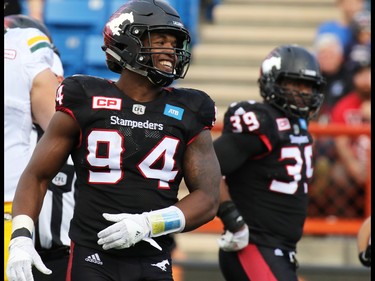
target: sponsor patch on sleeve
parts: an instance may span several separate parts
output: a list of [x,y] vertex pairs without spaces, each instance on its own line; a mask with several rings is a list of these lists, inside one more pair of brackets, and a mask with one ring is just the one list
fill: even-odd
[[276,119],[276,120],[279,132],[280,131],[289,130],[291,127],[290,123],[288,118],[280,118]]
[[170,117],[174,118],[178,120],[182,120],[183,115],[184,111],[184,109],[179,107],[174,106],[167,104],[166,105],[164,111],[164,115],[166,115]]

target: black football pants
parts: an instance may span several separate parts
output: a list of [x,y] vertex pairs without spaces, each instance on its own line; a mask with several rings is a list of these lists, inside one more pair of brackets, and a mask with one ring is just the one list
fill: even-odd
[[126,257],[109,254],[104,251],[100,251],[75,244],[74,245],[71,250],[71,258],[70,263],[68,266],[68,274],[66,281],[173,281],[171,257],[169,253],[163,253],[157,256],[137,257]]
[[296,268],[298,267],[294,252],[282,251],[278,249],[257,246],[253,244],[249,244],[247,247],[237,252],[226,252],[222,250],[219,250],[219,261],[220,269],[226,281],[297,281]]

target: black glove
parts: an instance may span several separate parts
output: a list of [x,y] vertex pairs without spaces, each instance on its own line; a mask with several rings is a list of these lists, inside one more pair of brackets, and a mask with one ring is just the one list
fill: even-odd
[[219,207],[217,215],[222,221],[226,230],[228,230],[233,233],[237,232],[239,230],[243,227],[245,223],[243,218],[239,212],[235,205],[232,201],[226,201],[222,203],[221,203]]
[[371,244],[369,244],[366,249],[366,250],[359,253],[359,259],[362,264],[367,267],[371,267]]

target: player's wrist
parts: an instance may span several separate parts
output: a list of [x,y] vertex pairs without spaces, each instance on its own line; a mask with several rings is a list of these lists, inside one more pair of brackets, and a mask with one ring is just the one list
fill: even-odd
[[158,210],[146,213],[147,218],[150,231],[149,237],[156,237],[171,233],[176,233],[184,231],[186,220],[185,222],[185,217],[182,211],[178,207],[174,206],[169,207]]
[[32,238],[32,236],[34,228],[34,223],[30,216],[24,215],[16,215],[12,220],[12,232],[11,239],[22,236],[25,237]]
[[221,220],[223,223],[225,229],[230,231],[230,232],[234,233],[244,228],[245,222],[242,216],[235,205],[234,202],[229,200],[230,201],[225,201],[221,203],[218,210],[217,215]]

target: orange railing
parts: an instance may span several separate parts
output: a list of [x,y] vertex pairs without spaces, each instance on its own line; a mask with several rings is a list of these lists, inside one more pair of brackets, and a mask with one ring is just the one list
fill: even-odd
[[[343,218],[331,218],[333,217],[320,218],[308,217],[305,222],[304,231],[305,234],[321,235],[335,234],[340,235],[356,235],[360,226],[366,217],[371,216],[371,162],[370,151],[369,153],[368,173],[365,194],[365,202],[364,217],[362,218],[349,219]],[[335,136],[342,135],[357,136],[364,134],[371,136],[371,129],[370,125],[350,126],[334,124],[330,124],[325,126],[319,125],[315,123],[311,123],[309,126],[310,133],[314,136]],[[194,232],[205,233],[223,233],[223,226],[220,220],[216,217],[215,219],[195,230]],[[222,124],[216,124],[212,131],[213,134],[220,134],[222,128]]]

